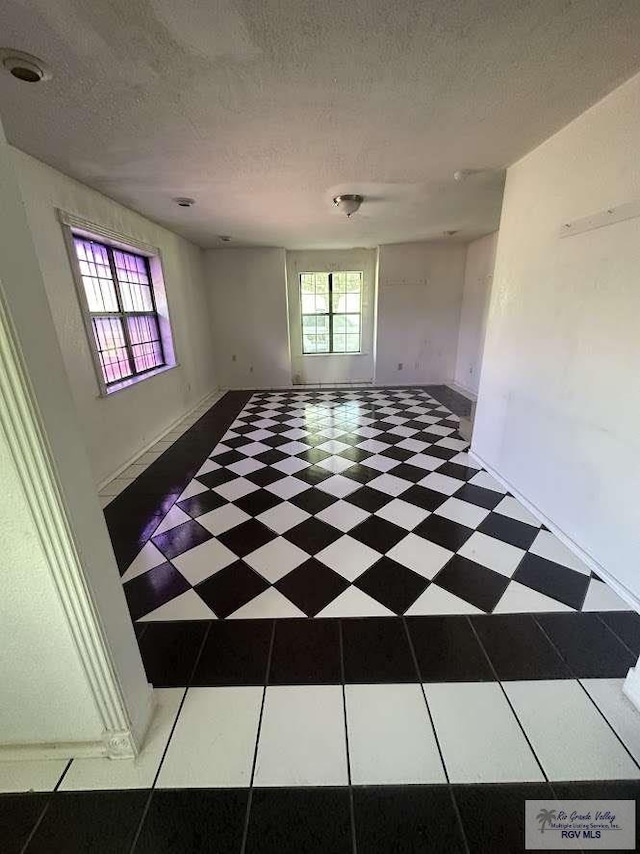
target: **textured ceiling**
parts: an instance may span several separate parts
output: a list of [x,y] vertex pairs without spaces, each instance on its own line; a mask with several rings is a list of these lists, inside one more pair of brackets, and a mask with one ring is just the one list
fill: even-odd
[[[640,2],[634,0],[162,0],[2,0],[0,44],[36,53],[52,67],[54,80],[34,87],[0,73],[0,108],[8,138],[14,145],[203,245],[220,245],[216,235],[229,234],[236,243],[278,245],[290,248],[354,246],[442,237],[444,230],[457,229],[465,240],[493,230],[498,223],[504,169],[640,68]],[[350,221],[331,207],[330,198],[337,192],[362,192],[368,200]],[[453,182],[452,173],[461,167],[496,170],[461,183]],[[173,196],[194,196],[198,204],[189,210],[175,207]]]

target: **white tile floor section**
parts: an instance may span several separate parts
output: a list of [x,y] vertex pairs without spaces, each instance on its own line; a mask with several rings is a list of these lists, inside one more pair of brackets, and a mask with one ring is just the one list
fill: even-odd
[[[218,390],[207,397],[173,427],[170,431],[166,433],[151,447],[137,457],[131,465],[101,488],[98,493],[101,507],[105,507],[127,487],[136,478],[179,438],[205,413],[224,395],[225,390]],[[159,528],[155,533],[161,533]]]
[[[351,685],[340,685],[195,688],[157,690],[158,711],[149,740],[137,760],[74,759],[59,785],[62,791],[151,787],[155,779],[160,788],[347,785],[350,776],[353,784],[439,783],[447,779],[453,783],[540,781],[546,775],[550,781],[617,779],[640,779],[640,741],[640,714],[621,693],[621,678],[508,682]],[[68,765],[65,759],[37,762],[0,762],[0,792],[52,791]]]

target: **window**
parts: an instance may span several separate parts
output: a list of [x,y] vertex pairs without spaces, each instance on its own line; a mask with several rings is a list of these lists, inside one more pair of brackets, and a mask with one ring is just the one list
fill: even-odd
[[95,350],[103,381],[107,389],[115,383],[142,375],[166,364],[150,270],[149,259],[145,256],[108,245],[83,236],[73,235],[73,243],[81,277]]
[[339,353],[359,353],[361,345],[361,304],[363,273],[360,271],[331,272],[300,273],[300,289],[302,316],[302,354]]

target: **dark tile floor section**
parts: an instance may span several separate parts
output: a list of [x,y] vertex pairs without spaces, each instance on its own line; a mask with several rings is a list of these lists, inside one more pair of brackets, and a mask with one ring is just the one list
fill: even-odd
[[213,446],[223,436],[231,422],[251,397],[252,392],[230,391],[218,402],[113,501],[105,508],[104,513],[120,571],[123,573],[158,525],[207,457]]
[[[340,684],[342,665],[347,683],[465,682],[596,677],[624,677],[636,658],[604,621],[617,624],[616,616],[625,615],[624,626],[630,634],[640,629],[640,616],[621,612],[578,614],[446,616],[321,619],[315,620],[300,619],[160,622],[148,624],[138,641],[149,679],[155,687],[311,684]],[[270,673],[267,668],[272,644]]]

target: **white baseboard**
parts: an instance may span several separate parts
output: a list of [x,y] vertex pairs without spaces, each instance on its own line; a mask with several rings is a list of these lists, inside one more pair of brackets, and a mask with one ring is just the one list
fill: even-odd
[[493,477],[501,484],[528,510],[540,521],[574,554],[590,569],[604,581],[636,612],[640,614],[640,599],[622,583],[615,578],[594,558],[580,546],[556,524],[550,519],[534,504],[506,479],[501,475],[473,449],[469,449],[469,454],[474,459]]
[[166,435],[174,430],[184,419],[188,417],[204,404],[209,401],[213,402],[225,393],[226,390],[219,387],[213,391],[206,394],[188,410],[173,421],[154,438],[148,442],[122,465],[111,474],[100,481],[97,485],[97,491],[99,492],[113,480],[118,477],[147,452],[158,442],[162,440]]
[[0,762],[13,762],[81,758],[106,757],[105,745],[101,739],[96,741],[16,744],[0,744]]

